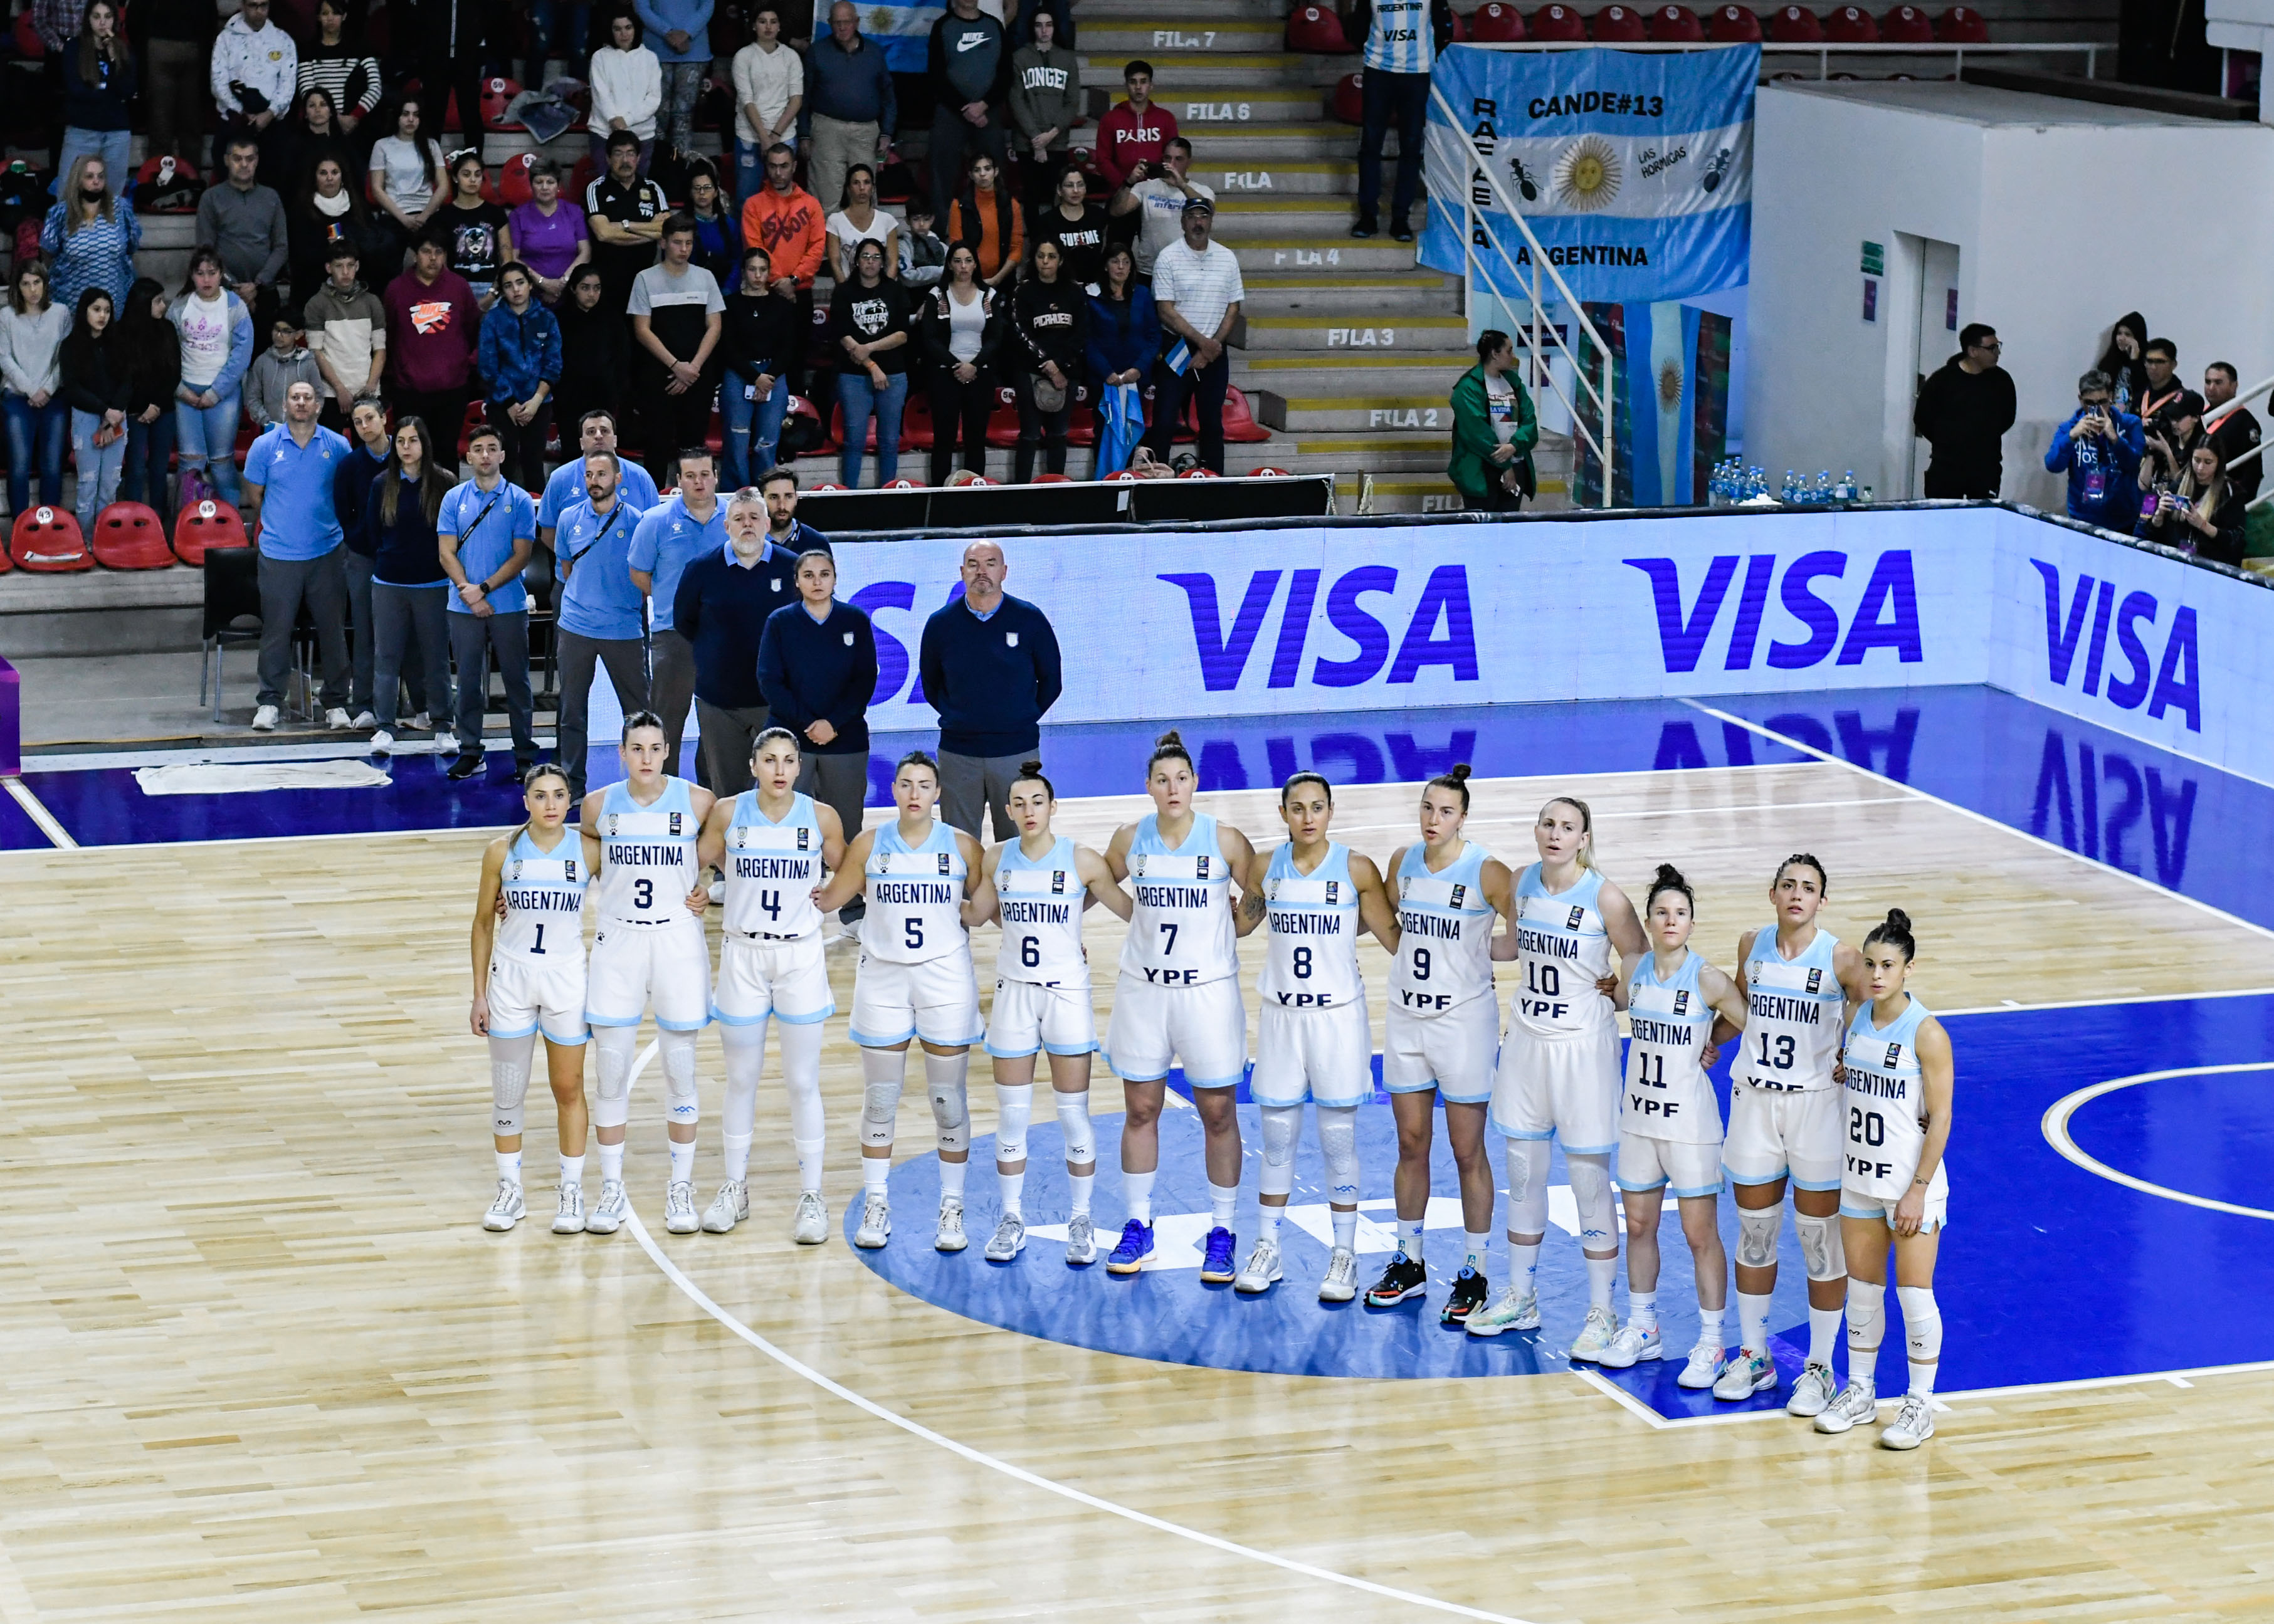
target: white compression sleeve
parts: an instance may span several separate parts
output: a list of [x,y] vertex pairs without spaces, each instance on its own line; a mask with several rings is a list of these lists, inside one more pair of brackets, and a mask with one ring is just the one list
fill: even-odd
[[1291,1192],[1294,1154],[1302,1119],[1302,1106],[1264,1106],[1261,1108],[1264,1160],[1260,1173],[1260,1194],[1286,1196]]
[[496,1137],[515,1137],[523,1133],[525,1099],[536,1034],[532,1034],[516,1038],[488,1038],[493,1097],[493,1134]]
[[1027,1156],[1026,1139],[1031,1118],[1034,1092],[1034,1085],[998,1085],[996,1090],[998,1121],[995,1156],[998,1165],[1023,1163]]
[[862,1126],[862,1145],[868,1148],[890,1149],[894,1139],[898,1108],[903,1089],[907,1051],[865,1048],[861,1050],[864,1086]]
[[1580,1225],[1580,1237],[1583,1251],[1594,1253],[1615,1252],[1617,1243],[1616,1207],[1612,1196],[1608,1157],[1601,1154],[1567,1154],[1567,1167]]
[[970,1139],[967,1095],[968,1051],[948,1056],[933,1055],[927,1050],[924,1058],[927,1086],[933,1111],[939,1149],[943,1156],[967,1154]]
[[1329,1108],[1321,1106],[1317,1109],[1317,1122],[1330,1203],[1344,1207],[1355,1207],[1359,1195],[1359,1162],[1355,1141],[1357,1108]]
[[659,1058],[664,1076],[668,1120],[672,1124],[693,1126],[699,1118],[699,1086],[697,1064],[697,1033],[664,1030],[659,1034]]
[[1549,1147],[1548,1140],[1507,1138],[1505,1141],[1510,1199],[1507,1233],[1510,1236],[1543,1236],[1547,1224]]
[[591,1117],[595,1128],[621,1128],[628,1122],[629,1079],[637,1052],[637,1030],[632,1026],[593,1026],[593,1041],[598,1052],[598,1084]]

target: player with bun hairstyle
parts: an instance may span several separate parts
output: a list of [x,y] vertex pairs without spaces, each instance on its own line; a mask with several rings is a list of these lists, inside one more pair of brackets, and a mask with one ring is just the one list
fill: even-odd
[[1472,800],[1465,762],[1427,782],[1420,796],[1419,840],[1395,852],[1388,866],[1398,929],[1386,942],[1393,952],[1382,1075],[1399,1133],[1396,1182],[1397,1251],[1365,1300],[1369,1307],[1386,1308],[1427,1294],[1423,1236],[1430,1189],[1434,1104],[1442,1100],[1449,1145],[1458,1170],[1465,1231],[1465,1257],[1440,1318],[1442,1323],[1462,1323],[1487,1300],[1486,1264],[1496,1185],[1484,1144],[1500,1026],[1493,981],[1492,941],[1495,921],[1512,915],[1514,876],[1507,866],[1462,834]]
[[1932,1397],[1942,1342],[1942,1320],[1933,1290],[1933,1274],[1948,1205],[1945,1156],[1951,1126],[1954,1071],[1951,1043],[1942,1026],[1906,988],[1916,950],[1908,914],[1893,908],[1865,938],[1862,952],[1869,998],[1848,1027],[1841,1063],[1846,1147],[1839,1209],[1847,1263],[1849,1384],[1814,1420],[1819,1432],[1841,1433],[1876,1417],[1875,1365],[1883,1332],[1887,1251],[1892,1238],[1899,1298],[1908,1342],[1909,1387],[1895,1422],[1881,1431],[1879,1442],[1889,1449],[1911,1450],[1933,1435]]
[[1001,926],[995,995],[986,1035],[998,1104],[997,1163],[1002,1215],[983,1254],[989,1261],[1009,1262],[1024,1245],[1023,1189],[1037,1054],[1047,1051],[1056,1109],[1064,1139],[1071,1200],[1065,1262],[1084,1267],[1096,1259],[1091,1205],[1096,1168],[1095,1134],[1088,1109],[1092,1056],[1098,1048],[1088,961],[1081,940],[1081,914],[1094,900],[1126,921],[1132,905],[1099,853],[1051,831],[1055,790],[1036,760],[1023,763],[1005,800],[1020,838],[988,849],[980,866],[979,886],[964,910],[968,925],[997,921]]
[[1646,895],[1644,922],[1653,951],[1632,967],[1616,998],[1630,1015],[1630,1033],[1625,1068],[1616,1175],[1627,1224],[1630,1319],[1600,1357],[1606,1368],[1623,1368],[1663,1357],[1655,1297],[1660,1263],[1658,1227],[1668,1186],[1678,1201],[1683,1230],[1692,1252],[1702,1327],[1677,1383],[1691,1390],[1711,1387],[1722,1372],[1728,1274],[1716,1210],[1721,1189],[1722,1122],[1709,1071],[1716,1056],[1709,1039],[1717,1017],[1742,1031],[1745,1005],[1734,981],[1687,946],[1695,921],[1695,893],[1676,868],[1661,862]]
[[1171,1064],[1181,1061],[1204,1132],[1212,1219],[1201,1275],[1207,1283],[1229,1283],[1235,1278],[1233,1223],[1243,1160],[1235,1096],[1246,1065],[1246,1025],[1235,942],[1254,921],[1235,914],[1231,894],[1255,854],[1246,835],[1192,806],[1198,782],[1191,756],[1178,731],[1161,734],[1148,763],[1146,786],[1156,810],[1116,830],[1104,857],[1114,879],[1133,883],[1132,926],[1122,953],[1107,1041],[1109,1063],[1124,1081],[1126,1110],[1120,1154],[1129,1213],[1118,1243],[1106,1262],[1109,1274],[1134,1274],[1154,1252],[1151,1196],[1158,1163],[1158,1121]]

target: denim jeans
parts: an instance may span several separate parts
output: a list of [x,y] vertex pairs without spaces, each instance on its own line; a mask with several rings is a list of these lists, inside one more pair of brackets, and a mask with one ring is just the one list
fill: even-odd
[[33,407],[28,397],[11,391],[0,399],[0,412],[4,412],[9,455],[8,489],[11,515],[20,515],[30,505],[30,475],[36,457],[40,478],[40,502],[51,507],[60,503],[63,457],[69,430],[69,410],[60,395],[51,395],[45,406]]
[[[737,200],[746,200],[754,195],[764,182],[764,147],[772,143],[759,144],[746,142],[737,136],[734,139],[734,182]],[[794,147],[797,144],[794,124],[792,128],[782,139]]]
[[177,512],[171,497],[169,462],[177,435],[175,412],[162,410],[155,420],[147,425],[130,416],[121,489],[124,500],[144,503],[156,512],[169,537],[172,534]]
[[235,440],[241,412],[241,395],[234,389],[212,407],[200,407],[177,400],[176,414],[179,468],[184,475],[194,469],[203,469],[222,499],[236,505],[239,498],[238,472],[235,458]]
[[590,24],[590,0],[532,0],[532,52],[523,82],[525,88],[539,89],[545,60],[556,54],[563,58],[567,73],[582,80],[587,77],[589,59],[587,49]]
[[777,374],[770,397],[755,402],[745,395],[750,383],[728,372],[721,381],[720,407],[724,430],[724,490],[732,492],[749,485],[772,464],[790,394],[787,377]]
[[877,425],[877,484],[887,484],[897,477],[898,442],[907,389],[907,373],[888,374],[885,387],[877,389],[866,371],[848,371],[839,375],[839,398],[842,410],[844,439],[840,464],[840,481],[849,488],[859,488],[868,422],[873,411]]
[[71,411],[71,432],[77,481],[76,511],[82,534],[92,541],[95,516],[117,500],[127,444],[124,433],[98,448],[94,439],[104,422],[101,416],[75,409]]
[[59,177],[68,179],[72,163],[79,155],[92,154],[103,159],[109,186],[114,192],[124,194],[132,185],[133,171],[131,160],[132,131],[124,130],[98,132],[73,126],[65,126],[56,169]]

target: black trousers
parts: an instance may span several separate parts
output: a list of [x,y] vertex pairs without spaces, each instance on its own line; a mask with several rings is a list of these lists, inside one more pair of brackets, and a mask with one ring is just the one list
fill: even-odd
[[1358,207],[1359,223],[1376,223],[1382,156],[1387,132],[1394,123],[1400,143],[1390,222],[1394,227],[1407,222],[1419,196],[1427,110],[1431,80],[1430,74],[1398,73],[1369,69],[1362,74],[1363,122],[1358,166]]
[[1221,475],[1224,465],[1224,409],[1229,385],[1229,350],[1205,367],[1191,366],[1181,375],[1171,371],[1164,362],[1156,362],[1154,370],[1156,393],[1154,421],[1144,440],[1157,458],[1164,462],[1170,458],[1173,436],[1188,399],[1194,403],[1199,459],[1202,466]]
[[1997,499],[2002,480],[2002,458],[1994,456],[1987,460],[1962,458],[1938,455],[1931,462],[1924,477],[1924,495],[1930,499]]
[[1065,470],[1072,383],[1069,376],[1067,403],[1053,412],[1044,412],[1035,400],[1035,374],[1020,373],[1014,381],[1020,430],[1014,457],[1013,483],[1031,483],[1038,443],[1044,451],[1045,471],[1061,475]]
[[1008,169],[1008,108],[991,105],[985,127],[974,126],[964,117],[952,90],[941,86],[931,126],[928,162],[936,219],[943,229],[947,224],[950,208],[964,187],[964,166],[970,154],[983,151],[994,159],[999,171]]
[[471,391],[463,387],[452,390],[422,392],[391,387],[388,392],[394,410],[394,425],[398,430],[405,417],[416,416],[424,422],[433,438],[433,452],[447,469],[455,470],[458,462],[458,444]]
[[675,462],[680,449],[704,445],[718,386],[716,375],[707,370],[697,383],[676,395],[666,390],[668,376],[650,357],[640,363],[641,442],[647,468],[661,480],[662,470]]
[[523,489],[541,492],[546,482],[545,451],[554,404],[549,395],[524,425],[513,422],[508,408],[517,402],[493,401],[488,403],[487,422],[500,432],[504,452],[503,475],[509,482]]
[[988,420],[995,402],[994,385],[983,371],[968,384],[958,381],[950,369],[936,371],[930,388],[934,437],[930,462],[930,483],[935,486],[945,485],[953,467],[959,438],[962,447],[962,466],[975,471],[984,472]]

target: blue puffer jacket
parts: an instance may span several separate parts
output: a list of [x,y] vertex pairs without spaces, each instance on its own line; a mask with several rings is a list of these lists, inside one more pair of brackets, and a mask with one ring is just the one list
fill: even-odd
[[2082,407],[2056,428],[2044,462],[2049,471],[2067,473],[2067,513],[2072,518],[2129,536],[2139,516],[2141,498],[2136,472],[2144,452],[2144,433],[2140,417],[2108,409],[2120,439],[2113,440],[2099,433],[2072,439],[2072,429],[2086,412]]
[[501,297],[485,314],[479,332],[477,361],[492,400],[519,402],[534,395],[539,380],[557,386],[563,368],[560,328],[553,312],[534,300],[517,316]]

